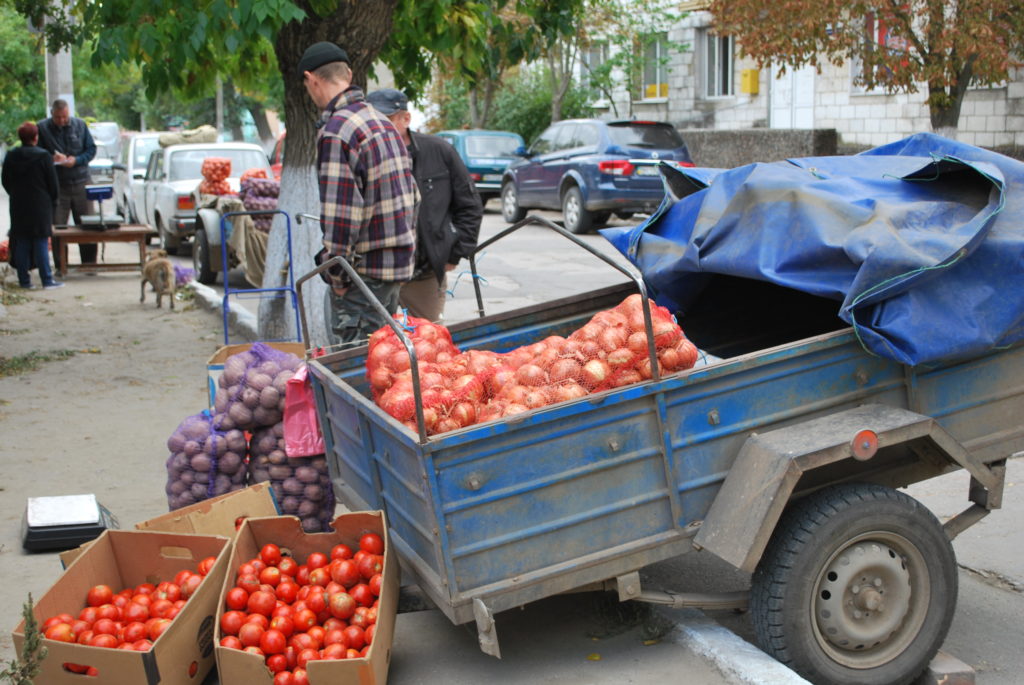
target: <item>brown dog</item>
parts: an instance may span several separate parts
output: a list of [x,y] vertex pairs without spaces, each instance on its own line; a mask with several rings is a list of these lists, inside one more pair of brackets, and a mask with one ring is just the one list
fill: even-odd
[[147,283],[151,284],[153,290],[156,294],[158,308],[162,306],[162,298],[165,294],[169,296],[171,310],[175,309],[175,293],[176,289],[175,276],[173,265],[167,257],[166,251],[159,249],[147,253],[147,260],[143,267],[142,274],[140,303],[145,301],[145,290]]

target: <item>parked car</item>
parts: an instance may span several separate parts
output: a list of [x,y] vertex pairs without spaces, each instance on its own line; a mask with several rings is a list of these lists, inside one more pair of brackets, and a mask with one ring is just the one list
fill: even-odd
[[121,151],[121,130],[119,124],[115,122],[92,122],[87,125],[96,145],[97,149],[96,157],[116,160],[120,157]]
[[447,130],[437,134],[453,145],[468,169],[482,203],[486,205],[488,199],[500,197],[502,174],[510,163],[514,161],[516,149],[524,145],[523,137],[513,132],[476,129],[467,130]]
[[248,169],[263,169],[270,177],[271,171],[267,156],[259,145],[248,143],[191,143],[158,148],[152,152],[147,167],[143,188],[145,222],[154,227],[160,238],[161,247],[171,254],[176,254],[181,243],[193,235],[196,223],[196,207],[193,192],[202,180],[201,168],[203,160],[211,156],[231,159],[231,175],[227,180],[232,190],[238,192],[239,178]]
[[161,132],[131,133],[122,146],[121,160],[124,170],[114,170],[114,196],[117,201],[118,212],[130,223],[142,223],[145,216],[143,189],[146,168],[151,152],[159,147],[159,138]]
[[520,148],[516,153],[522,157],[511,164],[504,173],[501,192],[503,218],[510,223],[521,220],[530,208],[561,209],[566,229],[574,233],[582,233],[604,224],[613,212],[624,219],[636,212],[650,212],[657,208],[664,196],[662,180],[657,167],[662,162],[684,166],[693,166],[687,147],[677,130],[667,123],[648,121],[603,121],[595,119],[558,121],[541,133],[528,149]]

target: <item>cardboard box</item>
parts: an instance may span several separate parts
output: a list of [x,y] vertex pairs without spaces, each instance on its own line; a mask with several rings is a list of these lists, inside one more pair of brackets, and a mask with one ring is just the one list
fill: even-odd
[[[269,517],[279,515],[280,511],[269,482],[265,482],[209,499],[136,524],[135,529],[143,530],[206,535],[216,535],[233,538],[237,532],[236,521],[241,518],[254,517]],[[65,569],[93,542],[89,541],[76,548],[63,552],[59,556]]]
[[[84,606],[88,589],[97,584],[108,584],[116,591],[146,582],[155,583],[171,579],[182,569],[195,569],[202,559],[213,556],[218,560],[197,590],[148,653],[79,645],[44,639],[48,654],[35,681],[49,684],[80,684],[86,681],[94,685],[192,685],[200,683],[215,663],[214,644],[214,623],[230,555],[230,542],[226,537],[149,532],[108,530],[88,546],[49,590],[34,605],[34,616],[39,624],[54,615],[65,612],[76,615]],[[94,666],[99,674],[90,678],[64,669],[66,663]],[[15,648],[20,653],[25,639],[23,620],[13,632]]]
[[[213,410],[218,380],[224,369],[224,363],[228,357],[251,349],[253,343],[238,344],[222,346],[207,362],[209,406]],[[306,351],[303,343],[279,342],[269,342],[264,344],[276,350],[292,354],[304,360]]]
[[220,646],[220,617],[224,610],[224,594],[235,584],[234,571],[241,564],[257,556],[263,545],[272,542],[302,563],[311,552],[328,553],[335,544],[344,543],[357,550],[359,537],[366,532],[378,533],[385,541],[383,580],[374,639],[367,656],[359,659],[329,660],[309,662],[307,672],[311,685],[385,685],[389,667],[399,591],[398,560],[387,537],[383,511],[343,513],[332,521],[333,532],[323,533],[304,533],[297,517],[247,518],[235,539],[219,604],[220,609],[216,617],[216,658],[220,682],[225,684],[272,685],[273,677],[261,657],[238,650]]

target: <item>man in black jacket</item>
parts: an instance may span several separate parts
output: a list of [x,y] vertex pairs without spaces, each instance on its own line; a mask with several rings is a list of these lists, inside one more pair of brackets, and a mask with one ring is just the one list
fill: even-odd
[[407,97],[396,89],[382,89],[368,94],[367,101],[388,118],[402,136],[413,160],[413,171],[421,196],[417,228],[416,269],[412,280],[402,286],[399,303],[414,316],[436,322],[442,320],[447,286],[447,272],[453,270],[461,259],[469,256],[476,245],[483,214],[483,208],[467,169],[458,154],[450,144],[438,137],[411,131]]
[[[38,122],[39,138],[38,145],[52,154],[55,162],[60,191],[60,195],[53,222],[58,225],[66,224],[70,212],[76,225],[80,225],[82,215],[92,214],[92,202],[86,197],[86,185],[90,183],[89,164],[96,155],[96,145],[86,124],[82,119],[71,116],[68,102],[62,99],[55,99],[51,108],[51,117]],[[79,243],[79,252],[82,264],[92,264],[96,262],[97,244]],[[58,262],[61,251],[59,245],[59,233],[53,235],[52,247],[55,263],[60,271]]]

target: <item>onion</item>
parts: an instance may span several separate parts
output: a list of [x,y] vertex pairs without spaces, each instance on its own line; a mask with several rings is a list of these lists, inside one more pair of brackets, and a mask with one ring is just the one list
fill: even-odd
[[609,352],[606,360],[611,368],[614,370],[620,369],[632,365],[635,359],[634,352],[627,348],[619,348]]
[[540,367],[534,364],[525,364],[516,370],[516,380],[523,385],[536,386],[546,385],[548,381],[548,376],[546,371]]
[[395,371],[403,371],[410,368],[411,362],[408,353],[403,349],[395,352],[388,358],[388,366]]
[[582,367],[580,363],[573,359],[565,358],[567,359],[560,359],[552,364],[549,371],[550,379],[553,383],[558,383],[568,380],[575,380],[581,377]]
[[581,377],[583,385],[592,390],[604,383],[611,371],[609,364],[605,361],[601,359],[592,359],[583,366]]
[[375,345],[371,345],[367,358],[367,368],[377,368],[386,364],[389,359],[398,349],[397,345],[387,342],[382,342]]
[[629,334],[626,328],[622,327],[607,327],[598,335],[598,343],[605,352],[611,352],[624,346],[625,345]]
[[476,406],[473,402],[464,401],[455,404],[452,408],[449,416],[457,422],[461,428],[472,425],[476,422],[477,411]]
[[420,340],[414,341],[414,349],[418,362],[435,362],[437,354],[437,347],[431,342]]
[[488,378],[486,384],[488,390],[492,396],[497,395],[506,384],[514,380],[516,374],[515,370],[507,366],[501,366]]
[[423,323],[416,327],[415,332],[416,337],[424,341],[432,343],[439,341],[446,341],[446,337],[444,329],[432,323]]
[[599,344],[596,341],[591,340],[580,343],[580,353],[584,361],[602,357],[604,353]]
[[568,401],[582,397],[588,394],[587,390],[574,381],[566,381],[566,382],[548,387],[548,397],[552,403],[559,402]]
[[646,354],[648,351],[648,342],[646,333],[641,331],[630,334],[625,345],[636,354]]
[[529,411],[528,407],[517,403],[510,403],[505,406],[501,415],[503,417],[515,415]]
[[456,397],[465,400],[476,403],[482,400],[484,396],[484,387],[482,382],[474,375],[467,374],[460,376],[452,381],[449,387]]
[[682,332],[678,325],[669,320],[654,321],[653,330],[656,345],[659,349],[675,345],[682,336]]
[[526,393],[523,403],[530,408],[536,408],[548,404],[548,398],[545,392],[540,389],[533,389]]
[[631,369],[627,369],[613,376],[611,383],[611,387],[621,387],[641,382],[643,379],[638,371]]
[[522,404],[525,400],[526,395],[529,391],[525,386],[509,383],[504,386],[498,395],[499,399],[514,403]]
[[451,417],[447,417],[439,420],[436,429],[437,433],[443,433],[462,428],[462,427],[457,420]]
[[661,365],[668,371],[673,371],[679,368],[680,360],[679,354],[675,348],[667,348],[659,352],[658,355]]

